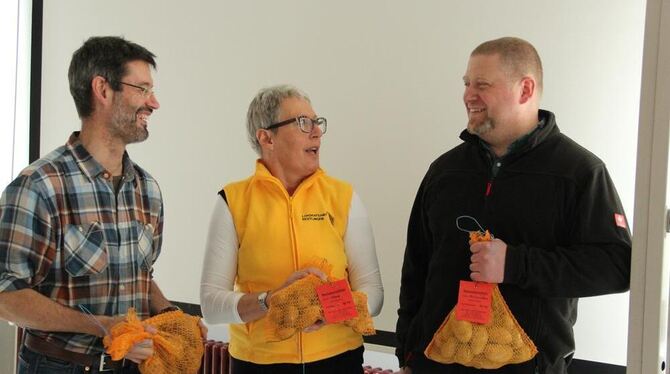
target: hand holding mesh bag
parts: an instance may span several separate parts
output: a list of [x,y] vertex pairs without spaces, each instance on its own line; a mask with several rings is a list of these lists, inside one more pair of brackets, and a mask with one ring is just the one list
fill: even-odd
[[[504,300],[497,285],[493,285],[491,300],[492,317],[488,323],[480,324],[456,318],[456,307],[452,310],[435,334],[425,351],[425,355],[432,360],[446,364],[457,363],[466,366],[482,369],[496,369],[505,365],[525,362],[533,358],[537,353],[537,348],[515,319]],[[492,239],[490,232],[470,232],[470,242],[487,241]]]
[[[140,372],[144,374],[169,374],[196,373],[199,368],[204,349],[199,324],[199,318],[184,313],[178,310],[160,314],[143,321],[139,321],[133,308],[128,311],[127,320],[112,327],[109,335],[104,338],[103,342],[107,352],[111,355],[113,360],[119,360],[123,358],[135,343],[147,339],[153,339],[154,354],[139,365]],[[151,325],[158,331],[154,335],[145,331],[144,325]]]
[[[318,286],[337,280],[329,275],[330,268],[325,260],[312,267],[304,269],[307,275],[274,292],[269,301],[269,309],[267,317],[269,321],[267,341],[281,341],[289,338],[297,332],[302,331],[320,321],[326,320],[316,290]],[[341,322],[360,333],[366,335],[370,335],[375,333],[373,322],[367,307],[367,296],[361,292],[354,291],[352,294],[357,312],[357,317]],[[306,269],[317,269],[320,271],[312,273]],[[323,274],[322,278],[314,274]]]

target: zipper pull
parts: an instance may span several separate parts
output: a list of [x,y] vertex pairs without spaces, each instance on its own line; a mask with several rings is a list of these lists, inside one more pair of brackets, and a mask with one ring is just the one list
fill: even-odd
[[488,181],[487,183],[485,195],[486,197],[490,196],[492,188],[492,181]]

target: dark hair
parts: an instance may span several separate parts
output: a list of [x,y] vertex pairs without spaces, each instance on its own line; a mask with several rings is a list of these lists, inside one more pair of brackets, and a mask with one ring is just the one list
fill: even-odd
[[94,77],[99,76],[104,77],[109,83],[112,89],[118,92],[121,88],[120,82],[127,72],[126,63],[139,60],[146,62],[156,69],[155,55],[142,46],[128,41],[121,37],[107,36],[103,37],[91,37],[77,50],[73,54],[68,73],[70,91],[73,97],[78,114],[80,118],[86,118],[93,112],[91,97],[92,90],[91,83]]
[[530,73],[535,79],[539,92],[542,92],[543,86],[543,70],[540,57],[533,45],[522,39],[515,37],[504,37],[498,39],[487,41],[481,44],[472,51],[471,56],[480,55],[488,55],[499,54],[502,64],[514,78],[519,78]]

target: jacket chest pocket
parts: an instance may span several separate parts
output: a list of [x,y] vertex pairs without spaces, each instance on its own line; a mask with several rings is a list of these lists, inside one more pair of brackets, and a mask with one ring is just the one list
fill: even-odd
[[153,234],[154,230],[152,224],[146,224],[138,221],[134,223],[134,229],[138,234],[136,257],[138,262],[143,270],[150,271],[153,263]]
[[71,276],[76,277],[88,275],[96,275],[106,270],[109,261],[104,233],[98,222],[80,225],[66,225],[64,240],[65,258],[64,268]]

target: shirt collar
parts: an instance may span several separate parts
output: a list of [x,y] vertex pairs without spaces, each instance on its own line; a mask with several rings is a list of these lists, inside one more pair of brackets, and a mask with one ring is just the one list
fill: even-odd
[[[81,142],[79,138],[80,132],[75,130],[70,136],[65,146],[70,150],[79,168],[90,178],[93,179],[99,177],[100,175],[108,172],[88,151]],[[122,163],[123,165],[124,181],[135,179],[136,174],[134,166],[126,151],[124,151]]]

